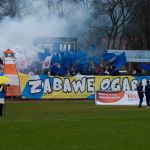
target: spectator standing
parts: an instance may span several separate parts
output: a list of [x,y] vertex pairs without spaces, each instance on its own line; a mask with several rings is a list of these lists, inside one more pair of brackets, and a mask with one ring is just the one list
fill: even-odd
[[109,69],[107,65],[104,72],[104,75],[110,75]]
[[91,61],[88,69],[89,75],[94,75],[95,71],[95,66],[93,61]]
[[144,94],[142,82],[140,82],[137,87],[137,90],[140,101],[139,102],[139,108],[141,108],[143,100]]
[[147,106],[148,108],[150,104],[150,84],[148,79],[147,84],[145,87],[145,93]]

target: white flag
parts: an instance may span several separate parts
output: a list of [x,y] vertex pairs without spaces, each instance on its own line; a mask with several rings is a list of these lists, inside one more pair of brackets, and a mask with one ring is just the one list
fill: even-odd
[[52,54],[51,56],[47,56],[44,62],[42,69],[48,69],[50,66],[50,61],[51,63]]

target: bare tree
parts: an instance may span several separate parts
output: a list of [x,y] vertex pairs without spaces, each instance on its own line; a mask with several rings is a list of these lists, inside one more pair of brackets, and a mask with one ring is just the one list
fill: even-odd
[[137,3],[136,0],[97,0],[93,0],[91,4],[93,10],[92,13],[94,22],[91,27],[94,29],[97,29],[97,31],[101,31],[101,34],[105,32],[106,35],[108,40],[107,45],[107,49],[112,48],[116,48],[117,46],[116,42],[117,38],[119,38],[121,43],[124,33],[128,27],[130,23],[134,20],[134,17],[137,11],[136,7]]
[[47,0],[47,6],[49,10],[49,14],[52,15],[50,14],[55,14],[61,17],[65,17],[74,6],[80,3],[81,3],[86,6],[86,1],[84,0]]
[[135,0],[108,0],[108,14],[111,20],[111,26],[110,31],[107,31],[107,34],[110,42],[110,40],[112,40],[112,44],[111,46],[109,41],[107,48],[116,48],[116,41],[117,37],[121,39],[120,41],[121,41],[125,31],[128,27],[130,23],[134,20],[135,15],[137,11],[136,7],[137,3],[137,1]]
[[150,49],[150,14],[149,16],[150,12],[150,1],[148,0],[142,0],[142,1],[140,0],[141,4],[142,5],[140,5],[138,10],[139,10],[136,16],[136,21],[135,23],[140,25],[137,27],[140,27],[136,30],[139,30],[140,34],[140,36],[141,36],[143,40],[142,41],[144,42],[140,43],[143,45],[140,47],[145,47],[146,49]]
[[0,16],[1,18],[5,16],[9,16],[14,17],[16,14],[16,10],[17,12],[16,7],[16,0],[0,0]]

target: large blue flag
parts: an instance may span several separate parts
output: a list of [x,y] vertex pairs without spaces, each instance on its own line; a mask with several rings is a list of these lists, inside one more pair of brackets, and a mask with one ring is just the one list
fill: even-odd
[[49,49],[42,49],[43,52],[38,52],[38,56],[40,61],[41,61],[45,60],[47,56],[50,56],[50,52]]
[[122,53],[116,57],[115,62],[114,60],[113,65],[115,68],[113,71],[113,72],[119,70],[122,66],[122,65],[126,64],[127,61],[126,60],[125,52]]
[[38,56],[40,61],[46,60],[45,59],[47,55],[44,53],[38,52]]
[[104,53],[102,56],[105,61],[107,61],[111,60],[111,59],[116,57],[117,56],[113,53]]
[[146,71],[150,71],[150,66],[148,64],[142,63],[140,64],[140,68],[144,69]]
[[87,54],[81,50],[76,53],[77,60],[81,60],[87,57]]
[[54,43],[53,47],[52,47],[55,52],[59,52],[60,50],[60,43]]
[[97,45],[93,44],[91,46],[91,51],[95,51],[96,50],[96,46]]
[[94,56],[92,59],[95,64],[98,65],[100,64],[100,61],[97,56]]
[[55,54],[52,58],[51,60],[51,64],[54,65],[56,63],[60,63],[61,61],[59,54]]

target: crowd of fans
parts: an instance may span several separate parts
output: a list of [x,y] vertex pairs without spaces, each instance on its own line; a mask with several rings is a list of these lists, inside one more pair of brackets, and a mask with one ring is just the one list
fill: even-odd
[[[57,52],[48,53],[50,54],[46,56],[52,58],[48,62],[44,61],[47,59],[40,60],[32,62],[32,64],[25,69],[20,69],[19,71],[26,74],[35,75],[35,74],[42,75],[62,76],[74,76],[78,74],[85,75],[119,75],[119,71],[117,71],[113,72],[113,68],[114,70],[112,63],[105,62],[103,59],[97,56],[88,56],[85,52],[81,51],[77,52],[67,51],[63,52]],[[47,64],[47,66],[44,65]]]
[[[46,56],[41,58],[40,53],[37,60],[33,61],[32,62],[27,68],[17,68],[19,72],[21,72],[25,74],[34,75],[44,75],[61,76],[65,76],[63,77],[69,76],[82,75],[95,75],[99,76],[104,75],[147,75],[143,71],[137,64],[131,67],[130,66],[131,71],[129,71],[129,64],[123,66],[120,70],[115,70],[114,72],[115,66],[113,66],[113,61],[106,61],[100,56],[90,56],[85,53],[85,52],[81,51],[75,52],[71,51],[59,52],[53,52],[47,51]],[[4,60],[0,59],[0,69],[1,73],[3,69],[3,61]],[[46,59],[47,57],[51,57],[50,58],[47,62]]]
[[133,65],[135,66],[130,67],[130,71],[128,67],[132,65],[130,64],[125,65],[119,70],[115,70],[114,72],[115,66],[113,66],[113,61],[105,61],[102,57],[94,56],[89,56],[84,52],[83,51],[75,52],[68,51],[66,52],[54,52],[48,54],[47,57],[51,56],[51,58],[48,63],[47,67],[44,66],[46,58],[42,60],[40,60],[32,62],[32,63],[27,69],[23,69],[19,70],[21,72],[26,74],[35,75],[43,75],[62,76],[74,76],[78,74],[85,75],[99,75],[97,76],[104,75],[146,75],[138,65],[138,64]]

